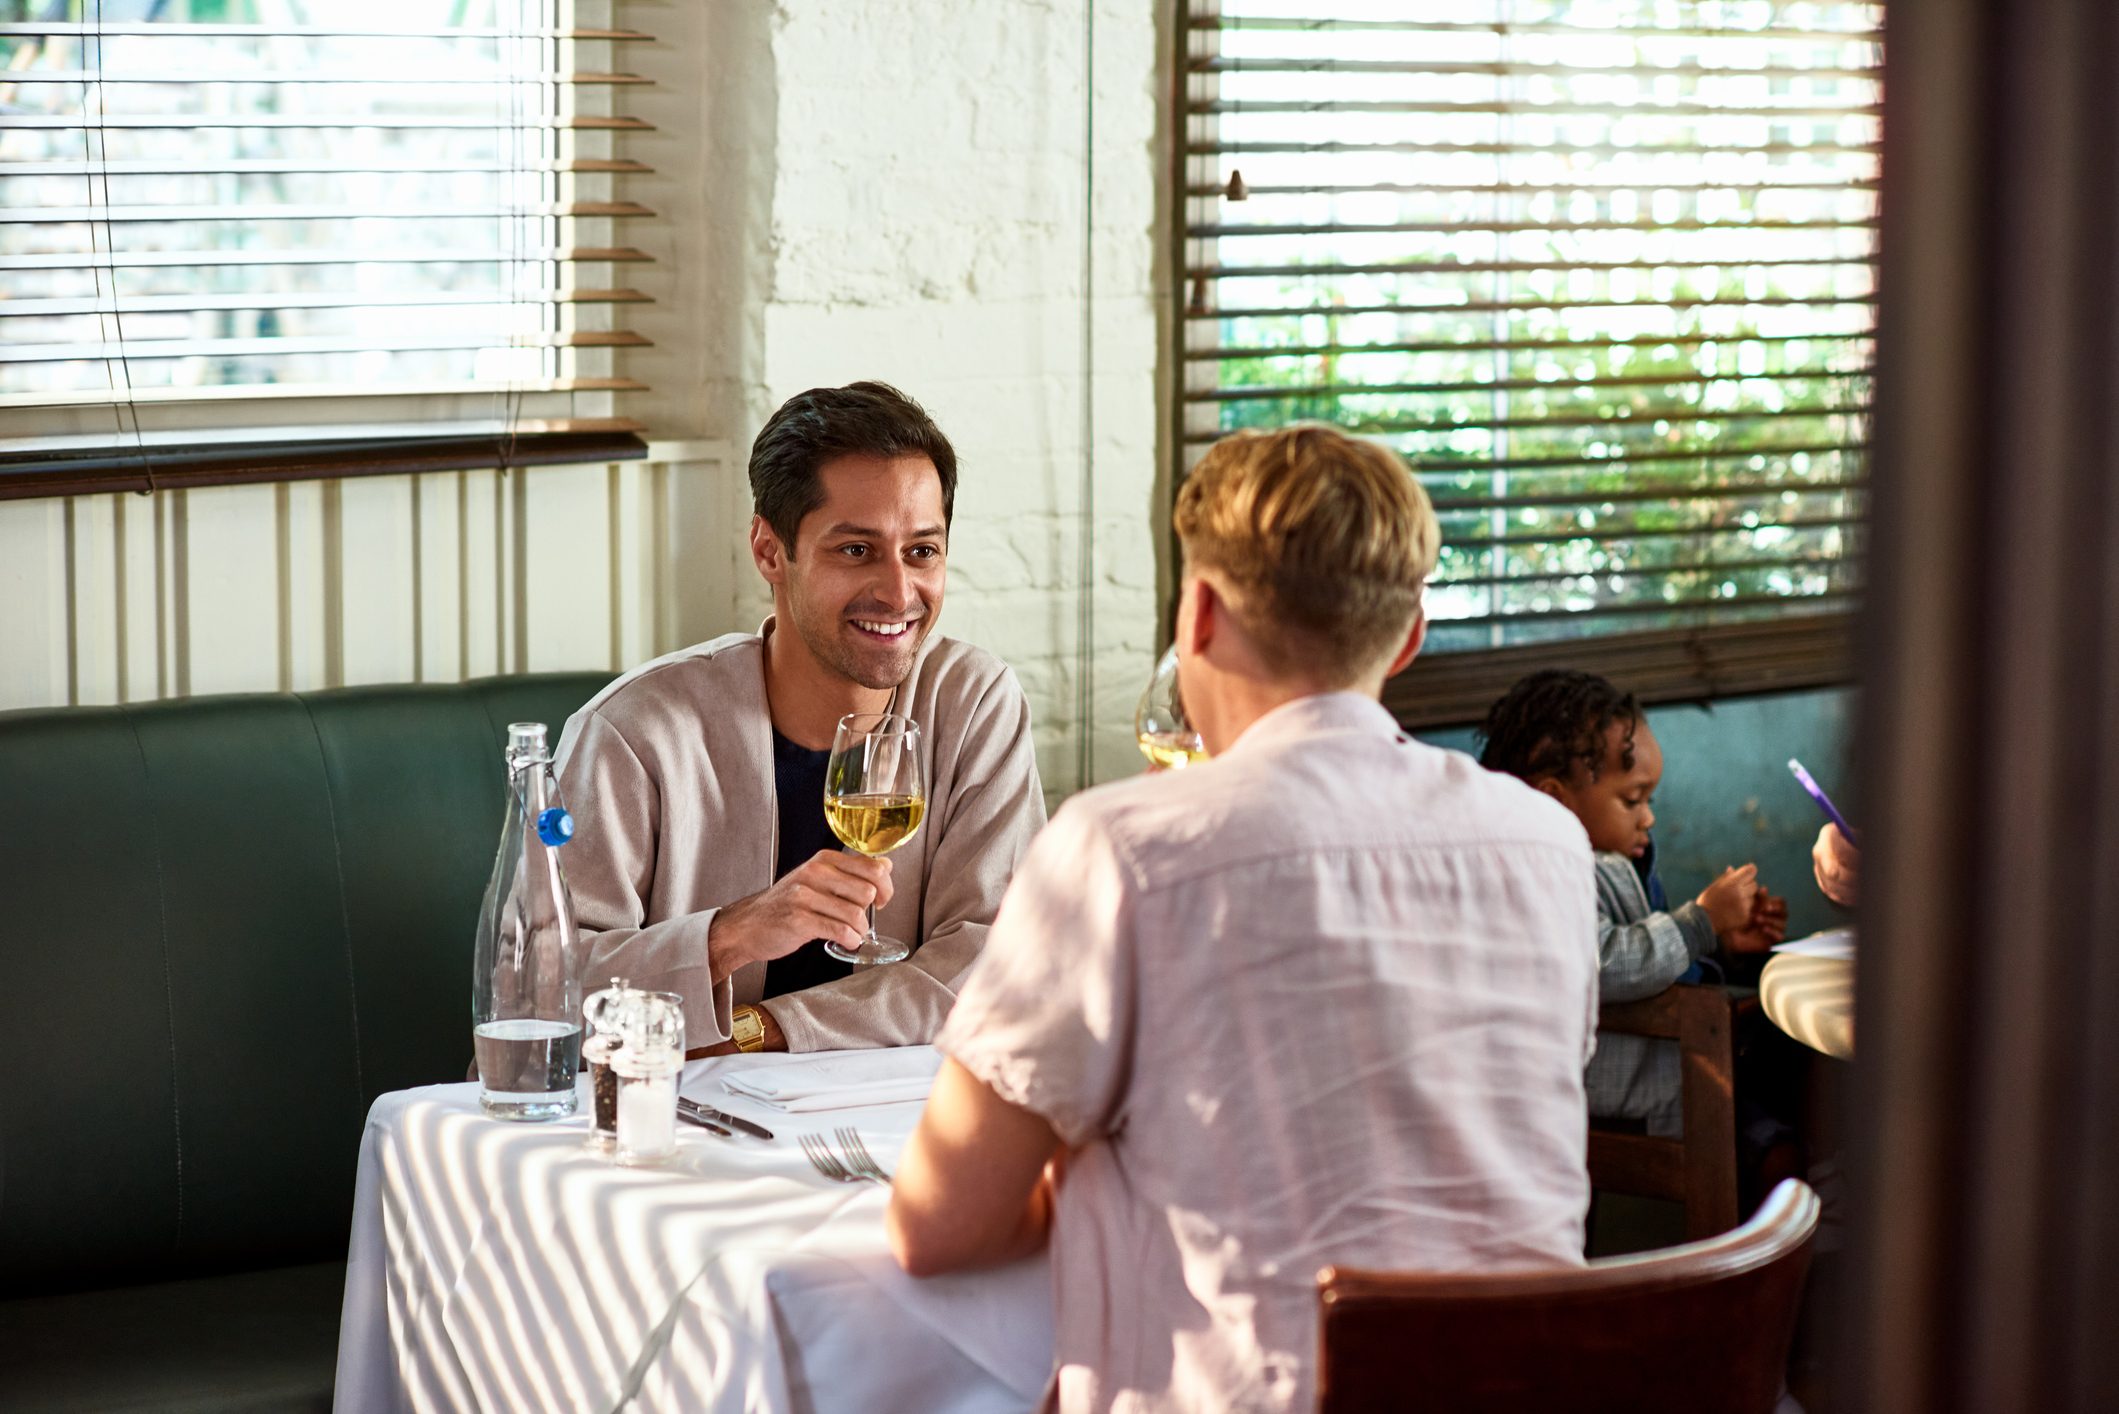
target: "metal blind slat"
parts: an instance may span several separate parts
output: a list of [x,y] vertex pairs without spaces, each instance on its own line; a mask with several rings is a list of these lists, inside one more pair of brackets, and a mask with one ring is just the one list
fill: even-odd
[[628,29],[535,26],[518,29],[470,26],[450,27],[445,30],[408,30],[401,27],[373,27],[277,24],[189,23],[170,21],[111,21],[106,22],[20,21],[0,23],[0,36],[105,37],[290,37],[434,39],[547,39],[608,42],[652,41],[653,35]]
[[496,265],[560,263],[620,263],[652,261],[648,254],[632,248],[529,248],[511,251],[497,247],[396,252],[361,249],[258,251],[205,250],[129,252],[109,250],[9,256],[0,256],[0,270],[71,269],[86,266],[107,268],[280,266],[295,265],[353,265],[447,263]]
[[636,118],[581,115],[522,119],[498,124],[492,116],[439,114],[420,115],[362,114],[250,114],[243,116],[204,114],[191,117],[176,115],[106,114],[90,119],[75,115],[45,115],[0,113],[0,129],[85,131],[124,130],[200,131],[209,130],[258,131],[286,129],[343,130],[438,130],[459,129],[490,132],[502,126],[529,131],[654,131],[651,125]]
[[[1713,27],[1658,23],[1650,27],[1615,27],[1608,25],[1512,19],[1506,23],[1510,33],[1545,33],[1569,36],[1614,36],[1657,39],[1672,38],[1749,41],[1776,40],[1882,43],[1883,31],[1837,31],[1787,27]],[[1497,27],[1494,23],[1426,17],[1394,18],[1192,14],[1185,20],[1190,29],[1221,34],[1246,31],[1293,30],[1307,32],[1444,32],[1489,33]]]
[[442,385],[418,382],[358,384],[347,383],[275,384],[263,386],[214,386],[150,387],[118,391],[113,390],[0,395],[0,408],[90,406],[131,401],[144,404],[213,403],[319,398],[344,399],[350,402],[399,398],[474,395],[504,396],[543,393],[616,392],[646,391],[648,385],[631,379],[594,377],[472,381]]
[[[1879,185],[1874,177],[1827,182],[1745,182],[1716,179],[1693,183],[1658,178],[1629,181],[1536,185],[1525,182],[1495,183],[1413,183],[1391,182],[1352,184],[1283,184],[1245,183],[1252,197],[1279,195],[1485,194],[1523,196],[1638,192],[1656,190],[1755,194],[1809,191],[1874,191]],[[1226,182],[1214,184],[1192,184],[1184,189],[1187,197],[1220,197],[1226,190]]]
[[286,158],[209,161],[173,157],[170,161],[95,160],[35,162],[0,161],[0,180],[56,176],[93,175],[131,176],[337,173],[389,173],[508,174],[536,172],[567,173],[652,173],[655,169],[636,160],[599,158],[533,159],[521,162],[421,161],[394,161],[384,165],[343,160]]
[[306,70],[293,72],[193,71],[160,71],[113,68],[74,70],[32,68],[10,71],[5,78],[9,84],[193,85],[208,84],[338,84],[398,87],[447,87],[513,85],[527,83],[597,85],[650,84],[652,80],[628,73],[573,72],[434,75],[409,82],[404,76],[377,72]]
[[1879,223],[1875,216],[1843,219],[1804,221],[1770,220],[1719,223],[1701,222],[1615,222],[1488,220],[1402,222],[1365,224],[1345,223],[1204,223],[1188,227],[1187,235],[1200,238],[1233,238],[1323,235],[1456,234],[1481,232],[1503,234],[1603,231],[1678,231],[1683,232],[1772,231],[1832,231],[1875,228]]
[[1723,374],[1659,374],[1574,378],[1563,377],[1385,384],[1345,383],[1285,386],[1226,386],[1187,393],[1188,401],[1207,403],[1301,400],[1396,395],[1439,395],[1543,390],[1566,391],[1584,388],[1675,387],[1803,378],[1850,378],[1870,376],[1875,371],[1871,365],[1843,369],[1832,368],[1784,371],[1769,375]]
[[1841,78],[1874,79],[1877,71],[1869,68],[1756,66],[1736,67],[1675,64],[1602,65],[1532,60],[1437,62],[1332,58],[1265,59],[1251,58],[1209,58],[1194,61],[1189,67],[1196,73],[1315,73],[1509,76],[1524,73],[1570,77],[1603,76],[1632,76],[1645,72],[1654,76],[1789,79]]
[[1859,557],[1828,554],[1818,555],[1698,560],[1669,565],[1653,565],[1638,569],[1624,567],[1514,575],[1454,576],[1439,573],[1429,583],[1436,587],[1467,588],[1516,587],[1543,584],[1557,584],[1596,579],[1618,579],[1647,582],[1732,573],[1747,573],[1761,570],[1850,565]]
[[646,347],[650,341],[637,333],[622,330],[524,334],[473,329],[447,335],[352,338],[304,337],[204,339],[130,339],[121,343],[50,345],[24,344],[0,345],[0,363],[127,359],[140,360],[347,352],[389,352],[474,349],[497,345],[513,348]]
[[1779,595],[1703,596],[1648,603],[1609,604],[1587,609],[1566,608],[1516,611],[1504,614],[1476,615],[1438,622],[1438,628],[1472,628],[1567,619],[1581,623],[1583,632],[1594,632],[1594,620],[1608,616],[1630,619],[1649,614],[1720,613],[1756,608],[1770,608],[1790,612],[1808,612],[1828,606],[1836,608],[1857,596],[1851,588],[1789,596]]
[[1494,547],[1562,545],[1581,542],[1622,543],[1752,533],[1762,530],[1826,530],[1850,528],[1859,523],[1848,515],[1782,517],[1745,525],[1642,526],[1638,525],[1553,526],[1533,531],[1500,532],[1478,535],[1461,535],[1445,544],[1461,551],[1474,551]]
[[[474,292],[436,290],[387,294],[346,291],[315,293],[273,291],[220,295],[201,294],[150,296],[119,300],[73,299],[17,299],[0,302],[0,317],[54,317],[273,309],[355,309],[412,306],[509,306],[513,301],[500,291]],[[516,292],[518,297],[559,304],[628,303],[650,302],[651,296],[634,289],[548,288]]]
[[[1511,431],[1558,428],[1609,428],[1614,432],[1640,429],[1659,422],[1704,424],[1708,423],[1763,422],[1868,416],[1868,403],[1769,410],[1716,411],[1669,407],[1629,409],[1627,415],[1605,414],[1565,417],[1508,418],[1496,417],[1447,422],[1404,419],[1345,419],[1347,429],[1365,436],[1416,433],[1438,434],[1504,430]],[[1182,440],[1191,445],[1206,445],[1220,439],[1229,429],[1188,432]]]
[[1454,497],[1430,493],[1437,513],[1646,503],[1699,504],[1779,495],[1790,492],[1805,494],[1861,493],[1865,485],[1857,481],[1813,481],[1793,478],[1714,485],[1668,483],[1628,487],[1623,489]]
[[1820,341],[1873,341],[1874,335],[1869,331],[1808,330],[1795,333],[1720,335],[1709,334],[1651,335],[1624,338],[1553,340],[1491,340],[1456,342],[1414,342],[1344,343],[1278,346],[1221,346],[1184,350],[1183,357],[1193,360],[1259,359],[1270,360],[1384,353],[1527,352],[1622,348],[1691,347],[1707,344],[1739,342],[1765,344]]
[[1876,299],[1875,294],[1798,297],[1656,300],[1651,298],[1620,300],[1559,300],[1471,301],[1447,304],[1373,304],[1263,306],[1186,309],[1188,321],[1291,318],[1313,315],[1343,316],[1361,314],[1432,315],[1454,313],[1516,313],[1587,309],[1662,309],[1688,311],[1705,309],[1768,308],[1801,306],[1872,305]]
[[1627,450],[1623,456],[1502,457],[1474,460],[1445,460],[1410,454],[1405,459],[1416,476],[1449,476],[1478,471],[1510,470],[1529,475],[1556,474],[1575,468],[1618,470],[1634,465],[1679,461],[1711,462],[1736,458],[1816,456],[1864,452],[1866,443],[1849,441],[1757,445],[1736,449],[1697,448],[1666,450]]
[[[1526,145],[1485,142],[1338,141],[1286,142],[1243,141],[1226,143],[1187,143],[1187,155],[1200,156],[1282,153],[1309,155],[1339,153],[1362,154],[1417,153],[1517,156],[1533,150]],[[1622,157],[1650,157],[1670,155],[1758,154],[1770,156],[1795,156],[1822,152],[1872,154],[1881,151],[1879,142],[1798,144],[1769,142],[1761,144],[1704,144],[1626,145],[1611,143],[1573,143],[1544,150],[1565,154]]]
[[[1333,101],[1269,100],[1208,101],[1189,104],[1188,111],[1197,114],[1235,115],[1279,113],[1376,113],[1499,114],[1522,115],[1526,110],[1523,104],[1467,102],[1432,102],[1350,99]],[[1673,103],[1656,106],[1657,115],[1680,116],[1878,117],[1882,111],[1878,104],[1829,107],[1801,107],[1790,105],[1738,105]],[[1636,114],[1638,106],[1620,103],[1590,104],[1538,104],[1533,111],[1539,115]]]
[[1458,275],[1583,270],[1612,271],[1651,271],[1671,269],[1727,269],[1833,267],[1866,264],[1865,257],[1816,257],[1766,258],[1740,256],[1724,259],[1601,261],[1419,261],[1299,265],[1220,265],[1187,267],[1187,275],[1216,281],[1275,276],[1319,277],[1364,274]]
[[611,219],[653,216],[657,213],[636,203],[610,202],[537,203],[518,207],[448,206],[389,208],[254,205],[61,207],[36,209],[0,208],[0,224],[52,224],[180,222],[185,223],[280,220],[295,221],[507,218],[545,216]]

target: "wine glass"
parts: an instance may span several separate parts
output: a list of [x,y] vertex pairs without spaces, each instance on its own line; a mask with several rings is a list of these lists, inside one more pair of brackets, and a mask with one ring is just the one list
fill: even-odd
[[1180,769],[1209,759],[1202,739],[1185,714],[1179,686],[1177,648],[1173,645],[1163,653],[1136,709],[1135,724],[1139,749],[1157,768]]
[[[848,848],[872,858],[884,855],[915,837],[922,824],[926,805],[919,728],[909,717],[893,713],[857,713],[844,716],[838,724],[826,772],[824,811],[831,830]],[[858,947],[847,950],[831,939],[825,942],[826,953],[841,961],[864,965],[900,962],[912,949],[905,941],[877,936],[874,907],[870,903],[868,935]]]

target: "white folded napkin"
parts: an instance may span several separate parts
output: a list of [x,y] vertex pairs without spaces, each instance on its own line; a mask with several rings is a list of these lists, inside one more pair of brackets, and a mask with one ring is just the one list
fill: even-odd
[[726,1090],[787,1112],[805,1112],[924,1100],[929,1092],[942,1057],[931,1045],[879,1050],[829,1053],[768,1067],[749,1068],[728,1073],[721,1078]]
[[1801,939],[1787,941],[1773,947],[1772,952],[1853,961],[1856,956],[1856,933],[1854,929],[1843,927],[1820,932]]

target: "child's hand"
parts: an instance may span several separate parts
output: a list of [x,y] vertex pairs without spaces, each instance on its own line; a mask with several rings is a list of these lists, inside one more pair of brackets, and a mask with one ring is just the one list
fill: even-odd
[[1728,868],[1699,895],[1696,901],[1706,913],[1717,935],[1726,937],[1743,929],[1749,924],[1759,890],[1756,864]]
[[1771,894],[1761,887],[1755,896],[1751,916],[1745,926],[1723,937],[1731,952],[1742,954],[1764,953],[1784,939],[1786,931],[1787,901]]

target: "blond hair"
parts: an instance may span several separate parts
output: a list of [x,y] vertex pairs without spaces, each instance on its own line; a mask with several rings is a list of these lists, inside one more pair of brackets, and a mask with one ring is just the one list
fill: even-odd
[[1331,427],[1306,423],[1278,430],[1236,432],[1212,446],[1181,486],[1172,519],[1189,569],[1215,572],[1245,629],[1274,673],[1302,672],[1334,685],[1346,685],[1395,653],[1413,626],[1423,586],[1439,555],[1439,527],[1429,498],[1394,452]]

